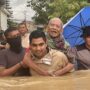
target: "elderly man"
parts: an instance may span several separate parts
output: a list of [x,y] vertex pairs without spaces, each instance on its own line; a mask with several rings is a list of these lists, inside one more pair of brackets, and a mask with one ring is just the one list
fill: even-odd
[[[31,71],[30,69],[32,75],[34,76],[38,75],[49,76],[59,76],[71,71],[71,70],[73,67],[74,66],[70,63],[69,63],[68,59],[65,54],[60,51],[54,49],[50,49],[47,44],[47,40],[45,35],[44,32],[43,32],[39,30],[35,30],[37,31],[33,31],[30,35],[29,39],[30,43],[30,50],[29,50],[24,58],[23,62],[22,63],[23,66],[25,66],[25,64],[31,69]],[[32,66],[31,58],[34,63],[33,64]],[[70,67],[68,66],[71,65]],[[34,64],[35,63],[35,66]],[[33,66],[34,65],[34,68]]]
[[81,45],[79,45],[73,48],[69,48],[68,51],[68,56],[73,59],[75,60],[73,61],[77,64],[75,64],[77,70],[86,69],[90,69],[90,26],[87,26],[83,28],[83,34],[81,36],[85,41],[86,42]]
[[67,48],[68,46],[69,48],[69,45],[65,40],[62,33],[63,33],[63,25],[62,21],[58,18],[55,17],[55,18],[50,19],[49,24],[48,22],[47,35],[47,42],[50,47],[54,49],[60,50],[64,52]]

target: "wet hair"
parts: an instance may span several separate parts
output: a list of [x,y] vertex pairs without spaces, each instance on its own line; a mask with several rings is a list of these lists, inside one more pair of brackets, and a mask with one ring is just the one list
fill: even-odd
[[7,37],[10,32],[18,30],[17,27],[10,27],[6,29],[4,33],[5,37],[7,38]]
[[31,44],[32,43],[32,39],[43,38],[43,39],[46,43],[46,37],[44,32],[40,30],[34,30],[36,31],[32,31],[29,37],[29,43]]
[[83,30],[82,33],[81,37],[86,37],[90,36],[90,26],[86,26],[81,29]]

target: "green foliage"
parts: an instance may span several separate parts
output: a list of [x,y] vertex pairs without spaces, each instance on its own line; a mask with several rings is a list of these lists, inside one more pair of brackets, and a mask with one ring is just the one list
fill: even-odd
[[[64,23],[65,23],[72,17],[81,9],[85,6],[86,6],[90,5],[90,4],[88,4],[86,0],[55,0],[55,1],[49,4],[51,8],[54,7],[54,10],[52,14],[48,16],[51,17],[55,17],[56,16],[61,18]],[[52,4],[52,5],[51,6],[51,4]]]
[[87,0],[31,0],[30,5],[32,8],[36,13],[34,17],[32,18],[34,19],[36,23],[43,24],[47,23],[48,20],[53,17],[60,17],[63,22],[65,23],[72,17],[81,9],[86,6],[89,6],[90,4],[90,3],[87,3]]
[[47,21],[48,17],[48,12],[47,14],[48,10],[48,5],[49,1],[47,0],[31,0],[30,3],[31,8],[36,12],[35,16],[33,17],[33,21],[34,19],[36,23],[40,24],[43,23],[41,24],[47,23],[48,19]]
[[8,22],[7,22],[9,27],[17,27],[17,23],[12,21],[13,20],[8,20]]

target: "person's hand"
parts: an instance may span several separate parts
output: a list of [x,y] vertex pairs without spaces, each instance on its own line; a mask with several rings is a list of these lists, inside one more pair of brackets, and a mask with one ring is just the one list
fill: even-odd
[[26,52],[24,58],[21,63],[22,63],[23,67],[29,67],[30,65],[30,59],[31,59],[29,54],[30,53]]
[[53,75],[56,76],[60,76],[62,73],[59,72],[61,71],[56,71],[56,73],[55,71]]
[[22,66],[20,67],[27,68],[27,65],[23,63],[25,62],[21,61],[18,63]]

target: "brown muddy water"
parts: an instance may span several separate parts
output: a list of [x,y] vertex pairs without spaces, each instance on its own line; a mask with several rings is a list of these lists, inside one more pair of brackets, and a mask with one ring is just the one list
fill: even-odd
[[87,71],[81,71],[75,72],[71,74],[68,74],[64,76],[56,77],[6,77],[0,78],[0,90],[90,90],[90,70],[85,70]]

